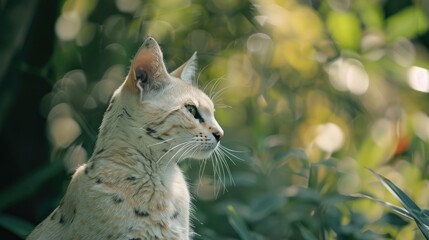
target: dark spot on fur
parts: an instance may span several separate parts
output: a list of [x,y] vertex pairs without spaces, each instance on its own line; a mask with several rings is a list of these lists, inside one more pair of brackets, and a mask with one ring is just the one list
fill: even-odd
[[127,108],[123,108],[123,112],[127,115],[127,117],[131,118],[131,116],[127,110],[125,109]]
[[163,152],[168,152],[168,150],[166,149],[162,149]]
[[158,136],[153,135],[158,132],[154,129],[149,127],[147,129],[146,127],[146,132],[148,136],[150,136],[155,139],[160,140],[164,140],[164,139]]
[[62,214],[60,216],[59,222],[60,224],[64,224],[65,222],[65,216],[66,215]]
[[149,216],[149,213],[147,211],[140,209],[135,209],[134,211],[137,216],[141,217],[145,217]]
[[97,178],[96,182],[97,184],[101,184],[102,182],[103,181],[99,178]]
[[112,233],[111,235],[110,233],[107,237],[107,239],[112,239],[113,237]]
[[131,181],[135,181],[136,179],[137,178],[133,176],[130,176],[126,177],[126,180]]
[[130,238],[132,239],[128,239],[131,240],[141,240],[141,238]]
[[147,128],[146,129],[146,130],[148,134],[154,133],[158,132],[154,129],[149,127]]
[[74,208],[73,211],[73,215],[70,221],[71,224],[73,222],[76,215],[76,211],[77,213],[76,208]]
[[[99,149],[96,153],[95,151],[95,155],[97,155],[103,152],[104,152],[104,150],[106,149],[103,148]],[[95,163],[96,162],[92,162],[93,166]],[[92,168],[91,167],[91,169],[92,169]]]
[[124,200],[121,196],[117,195],[113,195],[112,199],[114,203],[118,203],[116,204],[123,202]]
[[165,222],[161,222],[157,224],[160,226],[158,227],[162,228],[166,228],[166,223]]
[[175,211],[172,216],[172,219],[176,219],[179,215],[179,212],[177,211]]

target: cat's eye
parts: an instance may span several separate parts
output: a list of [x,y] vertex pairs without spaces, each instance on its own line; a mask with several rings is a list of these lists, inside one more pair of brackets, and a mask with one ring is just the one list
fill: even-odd
[[190,104],[186,104],[185,106],[187,110],[191,113],[194,118],[199,120],[200,122],[204,122],[204,120],[200,114],[199,113],[195,105]]
[[197,111],[196,106],[192,105],[186,105],[187,110],[195,117],[195,116],[197,113]]

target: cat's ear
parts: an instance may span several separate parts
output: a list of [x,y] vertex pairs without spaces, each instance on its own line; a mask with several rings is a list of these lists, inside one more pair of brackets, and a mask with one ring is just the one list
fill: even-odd
[[132,92],[137,92],[143,95],[146,91],[158,90],[167,84],[169,79],[168,74],[163,59],[163,55],[161,50],[158,44],[154,38],[148,37],[144,42],[138,51],[132,62],[131,67],[126,80],[125,81],[124,87]]
[[175,77],[179,78],[187,82],[192,85],[195,85],[196,83],[197,60],[197,52],[195,52],[191,57],[189,60],[172,72],[169,74]]

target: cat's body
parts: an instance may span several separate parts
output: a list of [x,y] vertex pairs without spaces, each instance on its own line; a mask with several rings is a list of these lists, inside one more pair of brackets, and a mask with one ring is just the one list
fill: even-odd
[[104,116],[94,153],[88,163],[78,168],[72,179],[62,202],[30,235],[28,239],[152,239],[189,239],[193,233],[190,227],[190,197],[187,185],[176,163],[185,158],[206,159],[216,150],[223,132],[214,117],[214,106],[210,99],[201,91],[190,84],[195,70],[195,55],[186,63],[169,75],[164,65],[160,48],[153,38],[147,38],[133,61],[130,72],[121,87],[115,92],[111,103]]

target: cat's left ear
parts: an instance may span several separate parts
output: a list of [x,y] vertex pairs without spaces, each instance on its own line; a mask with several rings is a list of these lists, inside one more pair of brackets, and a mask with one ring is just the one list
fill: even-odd
[[131,66],[130,71],[126,79],[124,84],[124,88],[133,93],[139,93],[141,97],[148,92],[157,90],[161,89],[168,84],[169,80],[169,76],[164,63],[163,59],[163,55],[161,50],[158,44],[154,38],[148,37],[144,42],[138,51],[132,62]]
[[192,85],[196,85],[196,81],[197,75],[196,77],[197,65],[197,52],[194,52],[194,53],[189,60],[172,72],[170,74],[171,76],[182,79],[183,80]]

